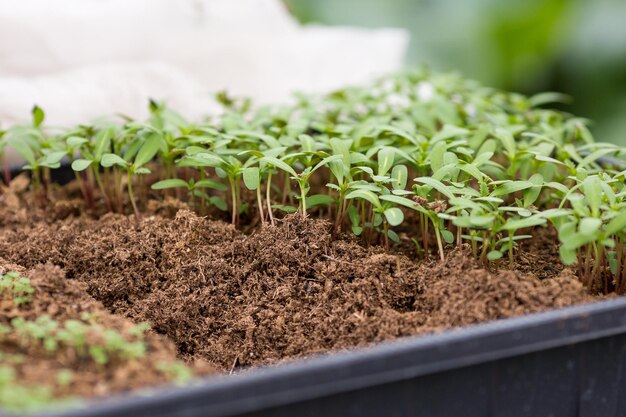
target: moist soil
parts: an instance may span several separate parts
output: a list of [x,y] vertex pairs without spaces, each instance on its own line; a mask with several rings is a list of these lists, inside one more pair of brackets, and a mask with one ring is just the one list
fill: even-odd
[[[389,253],[380,247],[364,247],[351,235],[332,236],[328,221],[292,215],[279,220],[275,226],[251,227],[245,233],[222,221],[196,215],[178,200],[151,201],[140,224],[131,216],[119,214],[87,215],[81,201],[70,196],[49,203],[45,211],[38,208],[23,191],[26,187],[18,180],[0,193],[0,259],[31,273],[36,285],[55,287],[57,296],[47,307],[62,311],[92,303],[118,322],[150,322],[157,345],[162,343],[167,353],[188,361],[200,360],[222,372],[369,345],[388,340],[598,300],[584,289],[573,272],[559,263],[555,235],[548,229],[539,229],[537,238],[525,243],[514,266],[503,261],[488,269],[476,263],[467,249],[448,251],[446,261],[416,259],[406,249]],[[123,384],[114,379],[105,391],[128,388],[154,380],[149,374]]]

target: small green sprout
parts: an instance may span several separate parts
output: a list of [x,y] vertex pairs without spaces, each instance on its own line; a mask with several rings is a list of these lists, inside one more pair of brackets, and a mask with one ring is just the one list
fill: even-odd
[[18,272],[9,272],[4,275],[0,275],[0,294],[8,293],[11,297],[14,303],[19,306],[19,305],[26,304],[31,302],[31,295],[36,291],[31,285],[29,279],[21,276]]

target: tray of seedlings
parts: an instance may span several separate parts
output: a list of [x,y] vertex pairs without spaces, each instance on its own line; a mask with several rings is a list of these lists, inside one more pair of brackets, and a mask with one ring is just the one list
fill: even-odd
[[[30,123],[0,131],[3,184],[0,190],[0,413],[69,416],[468,416],[626,416],[623,395],[626,371],[626,160],[624,147],[595,141],[583,120],[550,106],[564,97],[551,92],[528,97],[489,88],[454,74],[412,70],[322,96],[299,96],[288,106],[255,107],[247,99],[218,94],[223,113],[191,122],[156,100],[149,103],[150,116],[144,121],[121,117],[62,128],[45,125],[45,111],[35,105]],[[11,168],[4,155],[11,147],[26,163]]]

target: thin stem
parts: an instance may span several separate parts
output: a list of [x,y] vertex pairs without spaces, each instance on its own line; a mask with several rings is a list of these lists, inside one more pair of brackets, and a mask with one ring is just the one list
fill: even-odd
[[583,266],[584,264],[582,256],[582,252],[580,248],[576,249],[576,258],[577,260],[576,265],[577,271],[577,275],[580,281],[584,283],[584,268]]
[[237,214],[236,216],[237,206],[237,202],[236,193],[233,176],[229,176],[229,183],[231,195],[231,205],[232,209],[231,218],[231,223],[236,226]]
[[388,224],[385,220],[383,223],[384,235],[385,251],[388,252],[389,252],[388,229]]
[[489,240],[487,237],[487,232],[483,232],[483,242],[481,250],[480,261],[485,265],[487,265],[487,258],[486,258],[489,248]]
[[370,217],[369,227],[367,232],[367,238],[366,242],[369,247],[370,244],[374,229],[374,222],[375,214],[372,206]]
[[425,214],[423,214],[424,218],[423,227],[424,225],[423,234],[423,241],[425,257],[425,261],[429,259],[429,223],[428,219],[425,216]]
[[478,259],[477,246],[477,242],[475,234],[476,233],[470,232],[471,234],[471,240],[472,254],[475,259]]
[[623,248],[622,239],[617,238],[617,247],[615,251],[615,257],[617,262],[617,266],[615,269],[615,288],[617,289],[619,286],[621,279],[620,280],[622,273],[622,250]]
[[242,207],[241,200],[241,188],[239,179],[236,176],[234,179],[235,183],[236,203],[237,201],[236,207],[237,205],[236,218],[236,224],[240,224],[240,207]]
[[590,277],[591,271],[591,245],[587,244],[587,252],[585,258],[585,264],[584,281],[583,281],[585,285],[591,289],[591,275]]
[[44,196],[45,200],[48,200],[48,193],[51,183],[51,179],[50,168],[45,167],[42,171],[43,184]]
[[510,230],[509,231],[509,248],[508,252],[509,254],[509,258],[510,266],[512,267],[514,262],[513,251],[513,239],[514,231]]
[[116,186],[115,184],[116,189],[119,207],[119,210],[122,214],[124,210],[124,202],[123,181],[123,174],[120,170],[116,170]]
[[196,203],[194,190],[192,189],[189,190],[190,206],[195,209],[196,207]]
[[130,200],[134,213],[137,223],[139,223],[141,219],[141,217],[135,201],[135,198],[133,190],[132,181],[132,175],[129,170],[127,178],[127,187]]
[[282,172],[283,182],[283,188],[281,204],[285,205],[287,201],[288,194],[290,194],[289,185],[289,179],[288,175],[284,172]]
[[[40,190],[41,186],[39,171],[36,167],[35,169],[32,170],[32,178],[33,188],[34,194],[40,198],[41,196]],[[40,199],[40,204],[43,205],[43,203]]]
[[93,202],[89,197],[87,189],[85,184],[79,172],[75,171],[73,171],[75,176],[76,181],[78,182],[81,190],[81,194],[82,194],[89,209],[93,212],[95,211],[95,207],[93,206]]
[[336,218],[334,228],[334,234],[338,233],[340,229],[341,225],[343,211],[344,201],[343,197],[343,193],[340,193],[339,198],[339,205],[338,203]]
[[[94,167],[92,171],[93,171],[95,179],[99,189],[103,196],[108,211],[111,212],[113,211],[111,203],[106,191],[97,167]],[[129,177],[129,183],[130,181],[130,175]],[[131,200],[132,202],[132,197]]]
[[265,218],[263,208],[261,193],[261,189],[260,185],[259,185],[256,190],[257,197],[257,201],[261,223],[263,226],[265,223]]
[[300,207],[301,205],[301,213],[303,217],[307,217],[306,197],[306,193],[305,186],[299,184],[300,186],[301,202]]
[[272,176],[273,172],[271,169],[268,174],[268,178],[266,188],[266,201],[270,222],[272,226],[275,224],[274,221],[271,204],[271,192]]
[[434,222],[433,221],[433,226],[435,230],[435,233],[439,252],[441,263],[445,262],[444,252],[442,243],[441,234],[438,226],[439,225]]
[[[205,198],[203,197],[201,198],[200,199],[200,212],[203,216],[206,212],[206,204],[207,202]],[[199,180],[204,180],[206,177],[206,173],[204,169],[200,169],[199,172]]]

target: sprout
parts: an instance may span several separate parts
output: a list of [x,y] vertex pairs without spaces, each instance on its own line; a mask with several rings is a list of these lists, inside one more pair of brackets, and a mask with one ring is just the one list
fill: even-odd
[[[623,239],[626,228],[626,147],[595,142],[583,120],[542,106],[564,98],[551,92],[528,97],[485,88],[457,75],[412,71],[381,79],[370,86],[343,88],[325,96],[299,95],[296,103],[290,106],[252,107],[249,100],[218,94],[225,111],[219,118],[191,123],[158,101],[149,101],[150,116],[145,122],[127,119],[122,124],[105,122],[80,126],[55,135],[44,128],[45,113],[38,107],[33,108],[31,124],[0,131],[0,158],[10,145],[21,155],[31,173],[33,190],[46,202],[50,172],[69,159],[87,205],[94,212],[99,197],[108,211],[124,212],[124,201],[129,201],[137,221],[141,218],[141,203],[149,196],[163,197],[170,193],[187,198],[191,207],[203,214],[209,205],[230,212],[232,225],[241,225],[242,212],[258,218],[258,224],[273,224],[278,211],[325,216],[332,222],[333,236],[349,229],[366,244],[383,242],[386,248],[406,235],[427,259],[434,239],[439,259],[444,263],[449,245],[465,248],[467,243],[475,259],[485,264],[502,264],[505,257],[512,266],[524,240],[532,238],[541,226],[558,230],[561,261],[576,266],[580,279],[589,287],[602,292],[626,291],[626,250]],[[106,357],[96,349],[93,354],[102,362]]]

